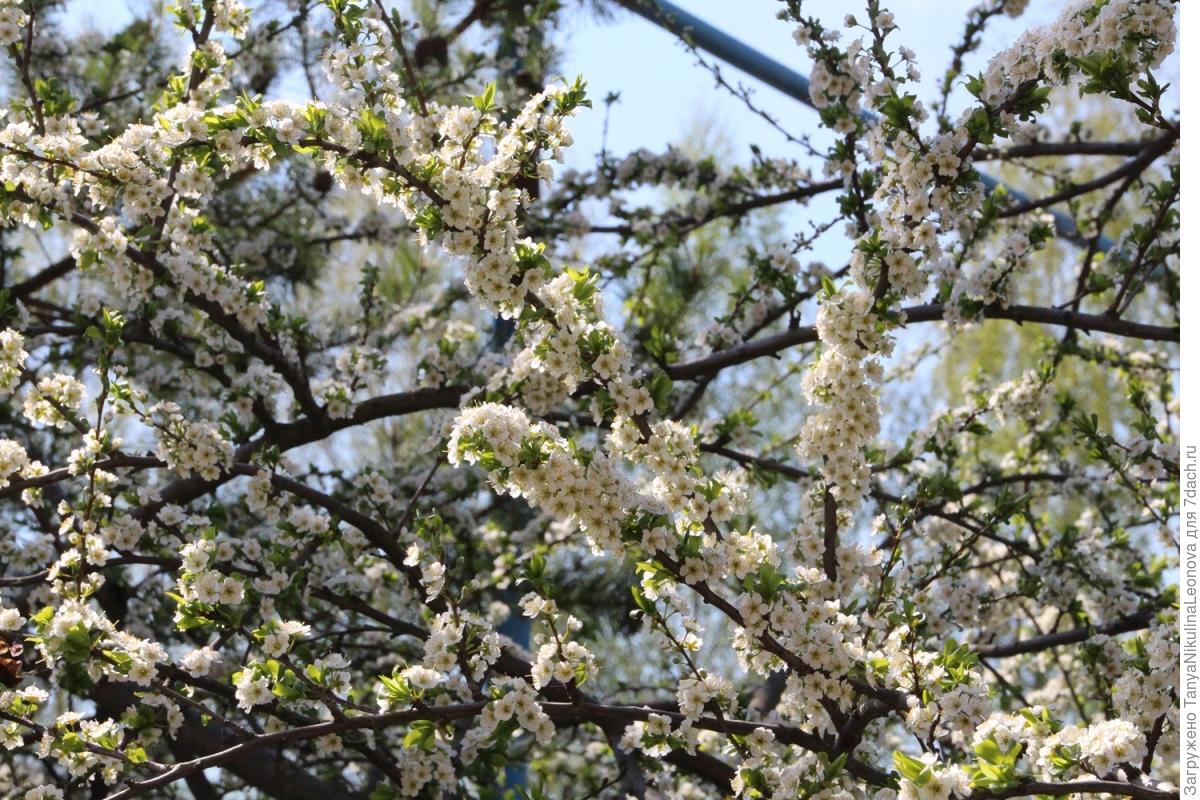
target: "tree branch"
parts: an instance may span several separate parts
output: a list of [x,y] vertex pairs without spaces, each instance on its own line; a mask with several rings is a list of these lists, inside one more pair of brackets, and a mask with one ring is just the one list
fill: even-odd
[[[1087,332],[1100,332],[1144,340],[1178,342],[1180,334],[1179,326],[1168,327],[1128,321],[1113,316],[1090,314],[1063,309],[1018,305],[1006,306],[988,306],[981,313],[984,318],[1074,327]],[[766,356],[772,356],[795,345],[819,341],[815,327],[797,327],[778,334],[767,336],[690,361],[666,366],[664,371],[673,379],[698,379],[731,366]],[[928,304],[904,309],[906,324],[942,320],[947,310],[943,304]]]

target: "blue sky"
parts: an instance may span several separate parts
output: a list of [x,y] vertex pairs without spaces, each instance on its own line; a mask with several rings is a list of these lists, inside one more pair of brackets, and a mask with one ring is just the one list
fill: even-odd
[[[621,92],[621,101],[611,112],[609,149],[621,153],[642,146],[657,150],[687,135],[698,118],[718,120],[741,157],[752,142],[761,144],[768,152],[786,150],[784,138],[725,91],[714,90],[714,79],[670,33],[623,9],[614,20],[602,21],[576,14],[564,31],[564,75],[582,74],[589,82],[592,98],[601,99],[609,92]],[[793,26],[775,18],[782,5],[778,0],[675,0],[677,5],[804,75],[810,68],[805,53],[792,39]],[[893,0],[884,4],[893,11],[900,29],[891,40],[916,51],[926,89],[933,89],[949,61],[952,45],[960,39],[966,13],[978,0]],[[811,131],[818,125],[815,112],[762,83],[726,66],[722,73],[755,90],[755,99],[793,133]],[[1060,2],[1035,2],[1019,20],[995,19],[985,34],[978,66],[1027,27],[1051,21],[1065,4]],[[573,164],[584,167],[600,147],[603,114],[597,113],[579,118],[573,126],[577,142],[570,156]],[[804,7],[838,28],[846,12],[862,15],[865,4],[820,0]]]

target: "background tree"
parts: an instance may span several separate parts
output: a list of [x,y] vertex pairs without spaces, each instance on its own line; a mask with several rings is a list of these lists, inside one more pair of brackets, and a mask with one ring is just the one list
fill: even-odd
[[[665,152],[602,153],[587,172],[559,168],[573,116],[605,113],[617,98],[589,101],[584,81],[553,79],[572,15],[614,13],[610,5],[496,0],[403,3],[199,0],[134,17],[114,34],[70,33],[71,7],[34,0],[0,4],[9,79],[1,146],[0,495],[8,535],[0,543],[0,789],[9,798],[258,797],[868,797],[934,800],[1102,794],[1159,800],[1178,796],[1177,624],[1179,123],[1158,68],[1176,44],[1175,6],[1166,0],[1087,0],[966,72],[986,25],[1025,3],[990,0],[969,13],[949,72],[923,84],[899,20],[874,0],[844,19],[793,0],[779,6],[812,70],[812,96],[825,131],[745,159],[704,134]],[[1025,191],[987,190],[975,164]]]

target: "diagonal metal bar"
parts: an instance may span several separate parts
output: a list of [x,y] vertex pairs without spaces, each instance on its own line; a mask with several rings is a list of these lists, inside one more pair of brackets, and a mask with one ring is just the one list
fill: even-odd
[[[810,95],[808,78],[745,44],[739,40],[667,0],[615,0],[618,4],[753,77],[810,107],[815,108]],[[1057,235],[1079,246],[1086,246],[1088,241],[1078,230],[1070,216],[1059,210],[1047,209],[1053,217]],[[1005,185],[999,179],[981,172],[980,179],[989,192],[1002,188],[1019,205],[1029,202],[1030,198],[1023,193]],[[1098,242],[1098,250],[1108,252],[1115,244],[1108,236],[1101,236]],[[864,111],[863,118],[874,122],[878,118]]]

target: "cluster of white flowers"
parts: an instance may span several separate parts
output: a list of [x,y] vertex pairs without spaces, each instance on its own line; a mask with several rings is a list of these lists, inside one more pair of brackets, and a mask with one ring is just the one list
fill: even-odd
[[444,678],[443,673],[417,665],[408,667],[400,674],[408,681],[410,685],[421,691],[431,690],[443,682]]
[[438,673],[448,673],[459,665],[458,651],[469,636],[477,645],[464,663],[474,679],[481,679],[486,671],[501,655],[499,635],[478,615],[463,613],[443,612],[433,618],[424,646],[423,666]]
[[428,783],[436,783],[441,791],[448,793],[455,787],[457,775],[449,746],[444,742],[438,741],[432,750],[412,749],[406,751],[406,757],[400,762],[401,782],[398,788],[403,797],[417,797]]
[[[627,726],[623,734],[620,745],[626,751],[640,750],[652,758],[662,757],[672,750],[668,737],[672,735],[671,718],[661,714],[650,714],[645,721],[637,721]],[[693,731],[693,739],[695,734],[690,721],[686,719],[675,734],[680,740],[685,738],[685,731]]]
[[180,578],[180,588],[185,591],[184,599],[210,604],[234,605],[240,603],[244,595],[244,584],[234,576],[224,576],[215,570],[208,570],[186,579]]
[[927,766],[928,774],[920,781],[914,781],[906,777],[901,780],[898,795],[899,800],[947,800],[951,795],[964,796],[969,794],[970,780],[962,768],[956,765],[940,764],[933,753],[923,753],[918,760]]
[[260,649],[270,658],[278,658],[284,655],[291,647],[295,639],[307,636],[311,630],[310,626],[303,622],[288,620],[271,620],[259,629],[258,633],[261,637]]
[[234,681],[236,699],[240,708],[245,711],[249,711],[256,706],[270,702],[272,698],[271,681],[267,676],[248,669],[241,672]]
[[223,436],[215,423],[188,420],[182,416],[177,405],[173,403],[159,403],[149,409],[148,416],[161,415],[161,419],[155,424],[158,437],[158,455],[171,469],[184,476],[195,473],[207,480],[216,480],[223,471],[231,466],[234,453],[233,445]]
[[0,631],[12,631],[17,630],[23,626],[26,621],[17,608],[0,608]]
[[633,489],[614,461],[603,454],[594,454],[589,462],[582,461],[553,427],[544,422],[534,423],[519,409],[493,403],[463,409],[456,420],[447,447],[451,464],[477,464],[487,470],[492,481],[498,488],[515,496],[523,496],[557,518],[577,518],[595,546],[612,549],[620,547],[620,524],[623,510],[633,505]]
[[539,633],[534,637],[535,655],[530,675],[534,688],[541,689],[554,680],[564,683],[574,682],[580,684],[595,677],[598,671],[594,656],[587,647],[571,637],[583,627],[581,621],[570,615],[559,615],[553,602],[531,593],[523,597],[520,604],[525,616],[546,618],[551,633]]
[[319,383],[315,388],[315,392],[324,404],[326,412],[333,419],[346,419],[352,416],[354,407],[353,400],[353,389],[343,382],[334,380],[327,380]]
[[64,796],[62,789],[48,784],[28,789],[22,796],[22,800],[63,800]]
[[1139,765],[1147,752],[1146,735],[1133,723],[1123,719],[1110,719],[1085,727],[1069,725],[1042,740],[1037,751],[1036,765],[1047,778],[1073,777],[1079,775],[1090,775],[1105,777],[1123,765]]
[[6,392],[12,392],[19,383],[28,355],[24,348],[24,337],[18,332],[11,329],[0,330],[0,391]]
[[830,709],[834,708],[844,712],[850,709],[853,703],[854,694],[849,684],[840,678],[814,673],[801,677],[793,673],[788,676],[778,709],[781,718],[799,723],[810,724],[817,731],[823,734],[836,734],[837,726],[830,713]]
[[60,373],[37,380],[36,387],[31,389],[25,397],[23,411],[26,418],[35,423],[61,428],[65,427],[69,420],[65,414],[78,409],[84,401],[85,388],[81,382],[70,376]]
[[[562,118],[574,111],[555,101],[568,87],[554,86],[532,97],[510,122],[501,121],[493,111],[430,103],[420,115],[406,106],[398,75],[380,66],[387,63],[387,30],[373,19],[366,26],[364,38],[347,48],[332,48],[326,57],[326,68],[332,80],[350,99],[368,83],[380,104],[369,111],[383,128],[386,143],[396,151],[399,166],[435,162],[443,165],[426,187],[440,199],[419,198],[411,186],[394,196],[377,175],[338,161],[337,153],[328,152],[328,168],[343,186],[360,190],[384,202],[393,203],[413,219],[424,213],[436,215],[438,226],[423,228],[430,240],[437,238],[450,254],[473,257],[465,265],[465,284],[485,305],[507,315],[516,314],[539,279],[538,270],[523,272],[514,255],[517,238],[516,212],[521,204],[520,191],[503,186],[533,162],[544,181],[554,174],[549,163],[539,160],[543,150],[561,161],[561,149],[572,142]],[[294,129],[296,142],[305,134],[341,148],[343,152],[356,152],[363,143],[355,107],[327,104],[305,119],[304,110],[280,103],[266,109],[266,125],[276,131]],[[309,121],[319,116],[319,127]]]
[[1117,679],[1113,686],[1113,703],[1115,709],[1122,719],[1130,720],[1143,730],[1151,729],[1157,719],[1165,714],[1172,730],[1178,730],[1178,708],[1171,700],[1171,689],[1178,685],[1180,648],[1177,629],[1172,625],[1158,625],[1152,628],[1145,644],[1147,673],[1137,669],[1131,669]]
[[539,704],[535,688],[521,678],[496,681],[495,688],[505,693],[487,705],[479,717],[478,726],[472,731],[485,737],[491,736],[499,724],[514,718],[521,728],[529,732],[540,744],[548,744],[556,731],[553,722]]
[[736,690],[730,681],[723,676],[712,673],[704,673],[698,677],[688,677],[680,680],[677,693],[680,711],[687,719],[694,721],[700,719],[707,704],[712,703],[721,709],[723,713],[733,714],[737,712],[738,700]]
[[[22,39],[28,18],[21,6],[19,0],[5,0],[0,5],[0,46],[8,46],[16,43]],[[57,796],[61,797],[61,793]]]
[[[218,561],[228,561],[232,555],[232,546],[228,541],[222,542],[206,538],[186,543],[181,550],[182,570],[177,581],[177,588],[184,601],[208,604],[235,605],[241,602],[245,593],[245,583],[234,575],[226,575],[214,567]],[[183,618],[183,609],[179,608],[176,613],[178,621]]]
[[117,629],[101,610],[75,599],[66,599],[59,604],[48,618],[41,614],[35,619],[38,627],[37,650],[47,663],[54,664],[60,661],[82,666],[94,681],[106,676],[119,680],[128,680],[140,686],[149,686],[157,674],[157,666],[168,659],[166,651],[159,643],[146,640]]
[[888,345],[879,332],[879,323],[872,310],[873,296],[861,292],[847,291],[838,293],[820,305],[817,327],[823,346],[820,358],[804,375],[804,392],[809,401],[819,406],[820,410],[806,419],[796,448],[803,458],[821,463],[824,476],[836,498],[853,508],[866,490],[869,470],[861,449],[878,434],[880,411],[875,385],[883,375],[879,360],[868,356],[881,351],[888,352]]
[[12,476],[21,475],[30,467],[31,462],[25,449],[20,443],[9,439],[0,439],[0,488],[8,487]]
[[1168,0],[1111,0],[1099,5],[1088,0],[1071,4],[1052,24],[1025,32],[1014,44],[991,59],[984,73],[980,99],[992,106],[1001,106],[1023,83],[1040,77],[1064,82],[1073,75],[1070,59],[1116,51],[1134,59],[1138,68],[1152,68],[1173,52],[1176,39],[1175,6]]
[[[914,695],[909,695],[910,710],[905,716],[905,724],[919,737],[928,737],[936,729],[964,734],[974,730],[987,715],[991,705],[986,688],[981,682],[977,685],[961,685],[944,692],[936,692],[933,699],[922,705]],[[937,670],[930,670],[925,674],[933,680],[937,681]]]
[[320,674],[323,686],[333,695],[340,698],[345,698],[349,696],[352,686],[352,675],[348,668],[352,665],[350,659],[342,653],[336,652],[330,652],[316,659],[312,664]]
[[1122,719],[1111,719],[1089,726],[1080,733],[1077,742],[1082,754],[1096,775],[1106,775],[1121,764],[1140,764],[1147,751],[1145,734],[1130,721]]
[[1041,246],[1031,235],[1034,226],[1039,225],[1045,230],[1050,223],[1046,220],[1026,220],[1015,224],[1005,232],[991,254],[975,259],[950,272],[950,260],[944,259],[936,265],[937,277],[953,280],[953,286],[946,307],[945,320],[953,329],[970,320],[962,309],[966,300],[975,301],[977,306],[997,304],[1005,308],[1013,302],[1017,284],[1012,279],[1035,251]]
[[[695,225],[744,201],[775,192],[786,191],[810,181],[810,172],[793,161],[761,157],[752,167],[728,166],[709,158],[699,160],[674,147],[658,154],[643,148],[616,159],[604,153],[595,171],[584,172],[568,169],[559,174],[551,212],[539,224],[551,227],[561,226],[567,234],[586,234],[591,227],[588,217],[580,207],[584,200],[595,198],[605,199],[607,215],[624,223],[616,230],[637,241],[648,243],[664,238],[679,226]],[[673,189],[678,196],[665,211],[644,205],[632,205],[639,199],[637,193],[627,197],[623,192],[647,185]]]
[[179,659],[179,666],[192,676],[201,677],[208,675],[214,666],[222,660],[221,654],[210,646],[192,649]]
[[[838,105],[843,106],[848,113],[839,117],[833,128],[841,133],[847,133],[855,128],[853,116],[861,110],[862,87],[867,85],[871,71],[870,60],[857,44],[840,53],[835,61],[816,57],[810,77],[810,95],[815,106],[820,109],[825,109]],[[837,42],[841,34],[834,30],[817,30],[813,25],[801,23],[792,34],[798,45],[807,47],[814,56],[819,47]]]

